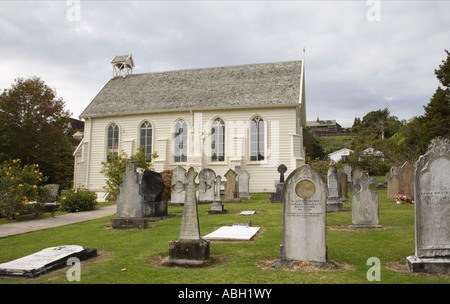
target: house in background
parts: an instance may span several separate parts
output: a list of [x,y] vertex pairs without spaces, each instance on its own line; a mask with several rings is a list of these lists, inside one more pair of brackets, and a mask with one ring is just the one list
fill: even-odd
[[348,161],[348,159],[351,153],[353,153],[353,150],[346,148],[344,148],[328,154],[328,157],[335,162],[343,161],[344,162]]
[[331,136],[336,136],[343,133],[342,127],[335,121],[337,120],[319,120],[318,116],[316,121],[307,121],[306,123],[306,127],[307,131],[311,133],[314,137]]
[[116,56],[113,61],[113,76],[98,93],[80,116],[85,122],[84,136],[74,155],[74,187],[83,187],[93,191],[103,191],[106,179],[100,172],[103,162],[107,162],[109,154],[118,154],[123,151],[128,155],[134,154],[140,147],[144,147],[147,154],[157,152],[158,156],[153,162],[154,171],[160,172],[180,166],[185,168],[192,167],[198,172],[205,168],[210,168],[223,177],[228,170],[239,166],[250,173],[250,192],[274,192],[276,180],[280,179],[276,168],[281,164],[286,165],[289,173],[305,163],[302,130],[306,124],[304,78],[304,61],[295,61],[244,65],[138,74],[131,74],[134,63],[132,56]]

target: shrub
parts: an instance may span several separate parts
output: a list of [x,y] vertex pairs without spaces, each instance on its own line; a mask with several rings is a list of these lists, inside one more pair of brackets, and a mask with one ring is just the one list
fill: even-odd
[[[123,176],[126,170],[126,162],[128,158],[127,154],[123,152],[119,155],[108,155],[108,162],[102,162],[103,169],[100,171],[106,178],[106,186],[104,186],[104,189],[113,195],[117,197],[120,191],[120,185],[123,180]],[[151,163],[147,161],[147,158],[145,154],[145,150],[142,148],[140,148],[137,153],[131,156],[131,158],[135,158],[137,161],[137,167],[145,169],[151,169]],[[152,153],[151,159],[154,159],[159,156],[156,153]]]
[[60,210],[68,212],[76,212],[92,210],[94,209],[97,203],[96,200],[96,193],[94,192],[83,190],[78,189],[74,190],[69,190],[65,191],[63,195],[57,200],[60,205]]
[[21,166],[21,162],[20,159],[13,159],[15,160],[3,162],[0,168],[0,214],[11,220],[13,220],[23,212],[25,204],[31,201],[45,201],[50,195],[50,191],[43,186],[44,182],[48,179],[39,171],[39,165],[29,165]]

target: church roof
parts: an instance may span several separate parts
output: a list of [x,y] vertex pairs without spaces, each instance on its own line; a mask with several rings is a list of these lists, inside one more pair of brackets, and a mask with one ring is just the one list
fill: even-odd
[[124,77],[117,77],[111,78],[94,98],[80,116],[80,118],[126,114],[145,113],[180,110],[199,109],[215,109],[237,107],[296,105],[299,101],[301,61],[288,61],[290,62],[268,63],[174,71],[128,75]]

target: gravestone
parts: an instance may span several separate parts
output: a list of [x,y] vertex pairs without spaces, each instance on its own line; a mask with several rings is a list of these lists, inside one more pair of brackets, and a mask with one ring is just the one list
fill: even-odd
[[286,173],[287,169],[287,167],[283,164],[281,164],[277,169],[277,170],[280,174],[280,176],[279,181],[275,183],[275,193],[271,193],[271,203],[282,203],[284,202],[283,195],[284,182],[285,178],[284,177],[284,173]]
[[322,175],[315,169],[308,165],[303,165],[292,172],[286,180],[284,190],[283,229],[283,241],[280,251],[280,260],[275,261],[274,266],[281,266],[288,265],[293,261],[307,261],[317,266],[329,265],[327,261],[326,231],[327,187],[326,182]]
[[341,169],[340,168],[337,172],[338,180],[338,195],[340,199],[341,202],[348,202],[348,194],[347,190],[348,190],[347,174]]
[[414,201],[415,209],[415,256],[409,256],[406,260],[408,269],[413,272],[440,273],[450,273],[450,181],[449,177],[450,167],[450,145],[448,139],[438,138],[432,140],[427,152],[419,158],[416,164],[415,179],[415,197]]
[[208,214],[222,214],[226,213],[226,211],[221,200],[221,188],[222,184],[221,177],[222,176],[218,175],[215,182],[216,184],[215,186],[216,192],[214,200],[212,201],[211,208],[208,212]]
[[182,220],[179,238],[170,242],[169,243],[169,257],[163,260],[163,264],[170,265],[178,265],[191,266],[202,265],[206,263],[210,256],[210,245],[209,241],[205,240],[200,237],[200,232],[198,216],[196,192],[198,189],[198,184],[195,183],[195,179],[197,174],[191,166],[186,173],[186,182],[184,186],[186,192],[183,211]]
[[239,203],[242,201],[241,200],[238,196],[239,191],[239,187],[238,183],[236,179],[237,175],[237,173],[231,169],[230,169],[225,173],[224,177],[226,178],[226,183],[224,193],[224,203]]
[[148,222],[158,220],[167,216],[167,202],[162,202],[161,198],[164,187],[164,182],[160,173],[148,170],[137,170],[136,159],[127,159],[125,171],[122,184],[120,186],[120,192],[117,198],[116,217],[111,219],[113,229],[144,229],[148,228]]
[[67,259],[74,257],[78,258],[81,261],[96,257],[97,255],[97,249],[93,248],[83,248],[82,246],[74,245],[70,245],[66,246],[60,246],[47,248],[35,253],[6,263],[0,264],[0,276],[16,276],[30,278],[34,278],[38,276],[60,268],[67,267]]
[[338,176],[336,168],[334,164],[330,164],[330,165],[327,176],[328,195],[327,202],[327,212],[338,212],[342,211],[343,207],[343,205],[341,201],[340,200],[338,190]]
[[414,166],[411,166],[409,162],[407,160],[398,170],[398,192],[409,198],[415,197],[414,196]]
[[239,198],[245,200],[249,200],[250,198],[249,187],[249,183],[250,175],[246,170],[242,170],[239,166],[236,166],[235,170],[236,168],[237,175],[236,179],[238,183],[239,192]]
[[164,181],[161,174],[150,170],[145,170],[142,175],[141,183],[142,185],[142,190],[144,197],[144,217],[152,217],[167,216],[168,207],[168,203],[165,201],[161,201],[164,188]]
[[344,165],[344,171],[347,176],[347,182],[350,183],[352,182],[352,169],[351,165],[349,165],[348,163]]
[[201,170],[198,176],[199,181],[198,190],[198,203],[212,203],[212,202],[215,198],[215,183],[216,175],[214,171],[211,169],[207,168],[202,170]]
[[179,206],[184,204],[185,196],[184,184],[186,183],[186,176],[185,178],[186,169],[180,166],[178,166],[173,170],[173,174],[171,180],[171,205]]
[[136,163],[136,159],[127,159],[126,164],[126,170],[123,177],[123,181],[120,187],[120,192],[117,198],[117,205],[116,218],[142,218],[144,215],[144,196],[142,192],[142,187],[139,181],[138,173],[136,171],[137,166]]
[[379,209],[378,192],[369,190],[369,186],[375,183],[377,178],[373,177],[370,177],[367,171],[363,170],[365,171],[361,171],[361,176],[353,181],[355,185],[358,185],[358,191],[353,192],[352,197],[352,228],[378,228],[382,227],[379,223]]
[[390,168],[390,172],[388,173],[387,174],[387,184],[388,182],[387,191],[387,198],[394,198],[398,195],[399,191],[398,176],[398,168],[394,166]]
[[359,189],[358,190],[359,185],[355,183],[355,180],[361,177],[363,171],[362,169],[358,167],[353,169],[351,174],[352,178],[351,181],[351,191],[354,192],[358,191]]

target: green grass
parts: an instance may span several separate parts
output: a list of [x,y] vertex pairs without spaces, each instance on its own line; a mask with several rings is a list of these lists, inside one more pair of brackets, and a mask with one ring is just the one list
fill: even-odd
[[[81,283],[136,283],[193,284],[197,283],[226,284],[255,284],[344,283],[450,283],[450,275],[438,275],[411,274],[406,271],[405,260],[407,256],[414,254],[414,205],[396,205],[393,199],[386,199],[386,190],[379,190],[380,204],[380,222],[387,230],[355,231],[342,230],[351,224],[351,203],[344,205],[344,212],[327,214],[327,235],[328,259],[340,265],[337,269],[330,271],[289,271],[282,269],[258,267],[265,262],[269,263],[279,257],[279,251],[282,240],[282,226],[283,204],[270,204],[269,196],[265,194],[253,194],[252,199],[239,204],[224,205],[228,213],[224,215],[208,215],[209,205],[198,205],[201,234],[205,235],[224,225],[231,225],[237,222],[247,222],[250,217],[254,226],[261,226],[261,231],[252,242],[211,242],[211,262],[209,266],[200,268],[162,267],[159,261],[168,255],[168,242],[178,238],[180,228],[182,207],[169,207],[169,213],[176,213],[175,217],[154,223],[150,223],[151,228],[138,231],[120,231],[111,229],[110,217],[0,239],[0,264],[35,252],[47,247],[65,245],[79,245],[98,249],[100,256],[93,260],[81,263]],[[0,278],[0,283],[68,283],[66,276],[67,267],[35,279]],[[365,276],[370,267],[365,264],[370,257],[378,257],[381,262],[381,282],[369,282]],[[257,214],[250,216],[237,215],[244,210],[255,210]]]
[[350,148],[352,142],[354,138],[355,137],[345,136],[341,136],[339,137],[322,137],[316,138],[316,139],[323,148],[326,153],[330,153],[344,148]]

